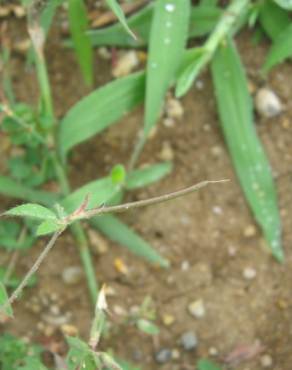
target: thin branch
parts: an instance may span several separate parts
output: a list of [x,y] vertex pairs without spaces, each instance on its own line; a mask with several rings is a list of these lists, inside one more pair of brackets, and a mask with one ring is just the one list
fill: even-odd
[[110,213],[124,212],[134,208],[138,208],[155,204],[163,202],[174,199],[193,192],[210,184],[217,183],[221,183],[229,181],[228,179],[220,180],[204,181],[192,186],[178,191],[147,199],[134,202],[126,203],[121,205],[90,209],[86,211],[80,213],[76,218],[74,217],[70,220],[73,221],[77,219],[90,218],[94,216]]
[[64,230],[60,230],[55,233],[54,233],[52,237],[46,245],[44,249],[38,257],[34,264],[31,268],[27,273],[19,285],[12,294],[7,301],[0,309],[3,311],[17,299],[19,295],[22,291],[27,285],[29,281],[32,276],[39,268],[41,264],[52,248],[54,246],[57,239],[61,234]]

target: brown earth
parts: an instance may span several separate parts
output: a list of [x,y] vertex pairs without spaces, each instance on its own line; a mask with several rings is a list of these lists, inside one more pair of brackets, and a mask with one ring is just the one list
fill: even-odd
[[[96,278],[114,289],[116,294],[108,298],[112,311],[124,308],[128,313],[133,306],[141,304],[147,295],[152,298],[161,332],[155,341],[133,327],[122,323],[122,319],[114,315],[110,337],[103,341],[103,348],[111,348],[121,357],[138,364],[144,369],[194,369],[198,358],[210,356],[210,348],[215,347],[218,351],[218,362],[239,345],[253,345],[258,339],[272,358],[274,370],[290,370],[292,361],[292,300],[291,296],[292,280],[292,190],[292,144],[291,125],[292,113],[291,64],[287,63],[275,69],[264,83],[277,93],[286,106],[285,112],[278,118],[266,120],[256,117],[258,133],[265,147],[275,175],[283,224],[283,240],[286,256],[285,264],[278,264],[269,254],[259,228],[252,237],[244,237],[244,231],[255,222],[249,211],[234,173],[218,122],[211,79],[207,71],[200,76],[203,86],[201,90],[194,87],[183,100],[184,118],[172,128],[160,124],[157,133],[146,145],[139,164],[158,162],[163,142],[169,142],[174,152],[174,169],[168,177],[156,184],[127,196],[128,200],[140,199],[176,190],[206,179],[231,179],[229,183],[209,186],[192,195],[172,202],[130,212],[120,216],[172,262],[171,268],[166,270],[156,268],[130,254],[117,244],[109,242],[109,252],[95,257]],[[16,306],[15,319],[6,329],[20,335],[47,342],[63,336],[54,334],[52,339],[44,338],[41,314],[32,312],[32,303],[36,297],[57,295],[57,303],[63,312],[72,312],[70,323],[78,328],[81,336],[87,339],[92,313],[85,280],[72,287],[64,284],[60,276],[64,268],[81,264],[72,237],[67,233],[58,242],[39,270],[37,287],[27,290]],[[73,189],[104,174],[116,163],[127,163],[142,121],[142,109],[138,109],[110,129],[75,149],[70,162],[70,177]],[[47,49],[49,69],[58,117],[62,116],[69,107],[89,91],[83,85],[74,57],[71,52],[60,47],[59,39],[52,35]],[[236,40],[251,83],[258,87],[262,84],[259,73],[268,45],[264,42],[256,46],[252,43],[250,34],[244,33]],[[37,88],[33,71],[25,69],[24,58],[14,54],[11,67],[16,95],[21,100],[35,102]],[[180,350],[180,357],[162,366],[153,361],[153,352],[162,347]],[[181,348],[179,341],[181,335],[190,329],[198,335],[199,344],[197,351],[188,353]],[[106,61],[96,59],[96,87],[110,79],[110,67]],[[20,258],[16,268],[24,274],[41,250],[42,242],[26,255]],[[202,298],[207,312],[202,319],[195,319],[188,313],[187,306],[191,302]],[[258,357],[235,366],[237,370],[256,370],[262,367]],[[129,269],[129,276],[123,277],[114,267],[114,258],[121,258]],[[256,277],[249,281],[242,276],[245,268],[256,269]],[[165,314],[173,315],[176,321],[168,327],[161,321]]]

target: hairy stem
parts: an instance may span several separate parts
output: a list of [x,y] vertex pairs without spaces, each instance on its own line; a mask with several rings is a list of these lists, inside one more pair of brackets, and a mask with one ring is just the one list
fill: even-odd
[[[70,226],[71,231],[78,243],[78,247],[80,255],[83,265],[85,273],[90,294],[93,304],[95,304],[97,299],[98,287],[92,260],[88,243],[86,235],[80,223],[77,223]],[[60,186],[64,195],[70,194],[70,188],[64,169],[55,152],[52,153],[52,158]]]

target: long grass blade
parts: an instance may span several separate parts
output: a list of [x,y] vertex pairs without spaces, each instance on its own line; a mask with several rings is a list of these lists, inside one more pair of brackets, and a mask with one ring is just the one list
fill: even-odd
[[74,146],[99,133],[111,125],[115,123],[127,113],[136,107],[144,99],[145,77],[143,71],[123,78],[118,79],[96,90],[84,98],[71,108],[61,122],[58,136],[59,148],[62,158],[65,159],[67,152]]
[[23,185],[15,181],[8,177],[4,176],[0,176],[0,194],[4,195],[8,197],[24,200],[36,203],[45,204],[43,205],[52,206],[58,199],[58,195],[44,191],[38,190],[34,190]]
[[125,247],[133,253],[153,263],[159,264],[164,267],[168,267],[169,263],[167,260],[160,256],[158,252],[149,244],[136,233],[126,225],[119,220],[118,218],[111,215],[103,215],[105,216],[96,217],[90,220],[90,222],[93,226],[97,228],[110,239],[120,244]]
[[252,102],[248,91],[247,82],[243,67],[238,53],[232,41],[228,39],[226,45],[219,48],[212,62],[212,75],[215,88],[217,102],[220,116],[220,120],[225,138],[238,176],[243,190],[256,219],[260,225],[271,249],[273,255],[281,262],[284,257],[281,244],[281,226],[276,194],[270,167],[265,153],[256,133],[253,121]]
[[[128,19],[128,26],[134,31],[137,36],[137,41],[123,32],[123,26],[119,23],[113,25],[102,29],[92,30],[87,33],[93,46],[104,46],[102,45],[125,47],[140,47],[148,44],[151,25],[153,14],[154,3],[151,3],[130,17]],[[222,11],[219,7],[207,6],[203,6],[195,6],[191,8],[190,22],[188,34],[188,38],[205,36],[213,30],[222,12]]]
[[132,32],[127,23],[127,21],[122,9],[119,4],[116,0],[106,0],[107,5],[109,6],[116,16],[123,27],[126,31],[132,38],[136,39],[136,37],[134,33]]
[[292,56],[292,22],[277,38],[273,43],[273,44],[268,54],[264,64],[263,69],[264,73],[265,73],[269,72],[272,68],[278,64],[283,62],[287,58]]
[[69,0],[68,14],[69,18],[69,24],[73,42],[79,64],[85,81],[89,85],[91,85],[93,81],[93,53],[90,41],[88,37],[85,33],[88,27],[88,22],[86,10],[83,0]]
[[147,65],[147,76],[146,87],[145,110],[144,131],[145,137],[157,121],[163,102],[164,97],[181,63],[187,37],[190,11],[190,3],[188,0],[184,1],[178,0],[157,0],[155,4],[154,13],[150,34],[149,55]]

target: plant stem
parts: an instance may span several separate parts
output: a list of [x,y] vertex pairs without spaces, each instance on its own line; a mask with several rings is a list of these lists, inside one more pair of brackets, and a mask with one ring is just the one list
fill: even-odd
[[[80,255],[83,265],[85,273],[90,294],[93,304],[95,304],[97,299],[98,287],[92,260],[88,243],[86,235],[80,223],[77,223],[70,226],[71,231],[78,243],[78,247]],[[52,152],[52,157],[57,177],[62,191],[64,195],[69,195],[71,190],[64,170],[62,165],[57,156],[56,152]]]
[[135,145],[128,167],[128,171],[131,172],[135,167],[146,142],[146,138],[144,132],[145,131],[141,132],[141,136],[138,139]]

